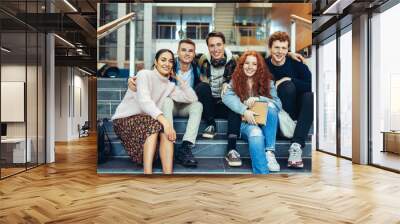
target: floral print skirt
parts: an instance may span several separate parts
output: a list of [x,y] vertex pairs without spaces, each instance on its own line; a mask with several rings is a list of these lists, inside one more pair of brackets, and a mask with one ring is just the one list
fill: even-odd
[[113,126],[116,133],[120,138],[125,149],[133,162],[141,164],[143,163],[143,153],[144,149],[143,147],[146,140],[149,136],[155,133],[159,133],[162,129],[161,123],[148,115],[143,114],[139,114],[128,117],[113,120]]

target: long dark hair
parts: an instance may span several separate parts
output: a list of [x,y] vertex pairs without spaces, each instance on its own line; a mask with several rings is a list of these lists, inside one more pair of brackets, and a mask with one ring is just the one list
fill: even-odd
[[258,96],[265,96],[271,98],[270,89],[270,82],[272,78],[272,75],[268,69],[263,58],[260,54],[255,51],[246,51],[239,59],[237,65],[232,76],[233,89],[238,96],[240,97],[241,101],[246,100],[249,96],[249,88],[247,82],[248,78],[244,72],[243,66],[248,56],[252,56],[256,57],[257,61],[257,68],[256,72],[253,77],[254,82],[252,88],[253,92]]
[[[166,53],[164,52],[169,52],[171,54],[173,61],[173,65],[175,65],[175,61],[174,54],[171,50],[167,49],[162,49],[158,50],[156,54],[154,59],[156,60],[154,61],[158,61],[159,58],[161,54]],[[154,62],[152,68],[156,67],[155,66]]]

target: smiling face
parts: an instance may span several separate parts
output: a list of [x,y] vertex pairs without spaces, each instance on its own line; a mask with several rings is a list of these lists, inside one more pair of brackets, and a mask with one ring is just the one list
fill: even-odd
[[247,77],[251,77],[256,73],[257,69],[257,58],[254,56],[251,55],[247,56],[245,61],[243,65],[243,69],[245,74]]
[[222,59],[224,56],[224,46],[223,39],[219,37],[210,37],[208,40],[208,49],[210,53],[211,57],[218,60],[218,59]]
[[286,55],[288,54],[288,45],[289,45],[288,41],[281,41],[277,40],[273,42],[271,48],[269,48],[269,50],[271,54],[271,60],[273,64],[278,65],[282,65],[284,64],[286,59]]
[[155,59],[154,65],[155,63],[155,67],[161,75],[165,76],[169,76],[171,74],[174,62],[173,57],[170,52],[165,52],[161,54],[160,55],[156,61]]
[[193,60],[195,56],[195,46],[191,45],[193,44],[185,43],[181,43],[178,49],[178,55],[179,61],[186,64],[190,64]]

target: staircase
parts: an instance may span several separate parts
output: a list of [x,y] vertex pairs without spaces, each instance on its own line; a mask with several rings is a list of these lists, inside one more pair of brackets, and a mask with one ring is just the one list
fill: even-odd
[[[197,168],[186,168],[178,164],[174,164],[174,174],[252,174],[250,157],[247,143],[242,140],[238,140],[237,149],[241,155],[243,163],[242,167],[229,167],[224,158],[226,151],[227,143],[226,139],[227,125],[227,121],[222,119],[217,119],[217,135],[213,140],[201,138],[201,132],[206,127],[206,123],[202,122],[199,129],[199,135],[197,139],[195,148],[192,151],[199,163]],[[119,139],[114,132],[111,121],[104,124],[106,128],[112,145],[110,159],[105,163],[98,165],[97,172],[103,174],[111,174],[109,173],[122,174],[126,173],[133,174],[143,174],[143,168],[131,162]],[[287,169],[288,149],[290,145],[290,140],[280,139],[277,140],[276,149],[276,156],[281,168],[280,173],[307,172],[311,172],[311,134],[310,134],[303,152],[304,169]],[[116,104],[118,105],[117,100],[118,92],[123,93],[119,97],[123,97],[126,90],[126,79],[98,79],[98,101],[100,105],[106,105],[110,106]],[[175,148],[180,147],[182,138],[186,128],[187,118],[174,118],[174,127],[177,133],[178,140]],[[161,164],[155,164],[153,169],[154,173],[162,173]],[[99,117],[111,117],[100,110]]]
[[235,7],[235,3],[216,3],[216,7],[214,13],[215,16],[214,23],[215,30],[221,32],[225,35],[226,43],[226,44],[230,44],[235,42],[234,38],[233,33],[235,29],[233,24],[234,22],[234,17],[236,8]]
[[127,78],[97,78],[97,119],[110,118],[114,113],[116,108],[122,100],[126,92],[127,88]]

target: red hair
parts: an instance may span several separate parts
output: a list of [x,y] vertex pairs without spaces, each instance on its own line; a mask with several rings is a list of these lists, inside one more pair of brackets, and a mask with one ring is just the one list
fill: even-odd
[[235,93],[238,95],[242,102],[248,98],[249,98],[249,88],[247,83],[248,77],[244,72],[243,66],[246,60],[247,56],[252,56],[256,57],[257,61],[257,69],[255,73],[252,77],[253,81],[252,91],[255,96],[264,96],[272,99],[270,92],[270,82],[272,78],[272,75],[267,67],[263,58],[260,54],[255,51],[246,51],[238,60],[237,65],[233,73],[232,78],[232,87]]

